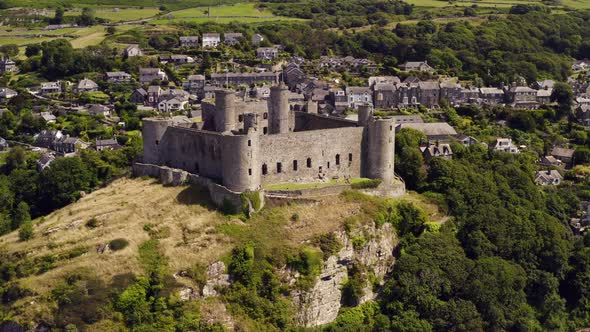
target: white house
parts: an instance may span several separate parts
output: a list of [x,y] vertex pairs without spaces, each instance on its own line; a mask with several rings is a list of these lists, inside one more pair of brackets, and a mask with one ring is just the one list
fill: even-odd
[[110,83],[118,83],[127,82],[131,80],[131,75],[125,72],[117,71],[119,72],[106,72],[105,76],[105,80]]
[[168,78],[165,72],[164,72],[159,68],[140,68],[140,83],[143,84],[148,84],[157,79],[164,81],[169,79]]
[[75,91],[79,93],[86,92],[91,92],[98,91],[99,88],[97,83],[87,78],[83,78],[77,85]]
[[563,176],[556,170],[541,170],[543,171],[539,171],[535,172],[535,183],[539,185],[556,185],[560,184],[563,179]]
[[279,52],[278,48],[274,47],[260,47],[256,49],[257,54],[257,58],[267,60],[273,60],[278,57]]
[[512,153],[518,153],[520,152],[518,148],[512,143],[512,139],[508,138],[497,138],[496,143],[493,150],[498,151]]
[[212,47],[214,48],[218,46],[218,45],[221,41],[220,34],[216,33],[204,33],[203,36],[202,41],[202,45],[204,48],[208,47]]
[[131,44],[125,48],[123,52],[124,56],[128,57],[141,56],[144,54],[139,45],[135,44]]
[[372,97],[371,89],[368,87],[346,87],[346,93],[348,100],[348,107],[357,109],[359,105],[370,104],[371,106],[373,102]]
[[180,97],[172,97],[172,98],[161,100],[158,104],[158,110],[161,112],[173,112],[185,109],[185,106],[189,103],[187,102],[189,101],[184,98]]

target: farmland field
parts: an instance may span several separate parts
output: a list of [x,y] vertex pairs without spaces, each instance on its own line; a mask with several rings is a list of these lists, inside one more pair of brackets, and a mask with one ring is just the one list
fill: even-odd
[[[251,23],[267,21],[286,20],[298,20],[293,18],[274,16],[269,10],[258,10],[253,3],[242,4],[228,5],[209,7],[199,7],[176,11],[172,12],[168,15],[164,15],[163,18],[151,21],[156,24],[164,24],[184,21],[194,23],[202,23],[211,21],[221,23],[228,23],[234,21],[239,21],[243,23]],[[206,15],[208,10],[210,10],[210,15]]]
[[[114,8],[108,8],[96,9],[95,12],[96,17],[106,19],[110,21],[116,22],[121,21],[129,21],[142,19],[152,17],[158,14],[161,11],[157,8],[153,7],[154,8],[119,8],[117,12]],[[81,14],[81,9],[77,8],[79,9],[70,10],[65,13],[66,16],[77,16]]]

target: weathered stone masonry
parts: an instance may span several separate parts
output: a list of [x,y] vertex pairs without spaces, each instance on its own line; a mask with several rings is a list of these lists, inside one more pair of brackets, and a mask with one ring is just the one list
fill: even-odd
[[[175,125],[171,119],[160,118],[144,119],[143,131],[144,143],[144,163],[171,167],[209,178],[235,192],[259,190],[263,185],[287,182],[309,182],[323,179],[364,177],[382,179],[384,183],[392,183],[394,176],[394,120],[390,118],[376,118],[369,107],[360,107],[359,123],[310,113],[290,111],[286,87],[281,85],[272,88],[267,111],[248,112],[236,106],[235,95],[231,90],[220,90],[216,93],[215,112],[205,112],[202,123]],[[260,124],[268,124],[268,130],[261,130]],[[268,119],[259,119],[261,114],[267,114]]]

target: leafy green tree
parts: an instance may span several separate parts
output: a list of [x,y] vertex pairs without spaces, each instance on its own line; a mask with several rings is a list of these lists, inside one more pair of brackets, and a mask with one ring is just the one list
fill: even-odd
[[34,232],[33,225],[31,221],[28,221],[20,225],[19,232],[19,239],[22,241],[27,241],[33,238],[34,234]]
[[79,18],[78,19],[78,24],[82,26],[92,26],[96,24],[95,12],[94,9],[88,7],[84,7],[86,8],[83,8],[82,12]]
[[432,331],[432,327],[430,323],[426,320],[420,319],[419,315],[414,311],[405,311],[398,315],[393,317],[391,321],[391,331],[408,332],[425,332]]
[[40,54],[42,49],[40,44],[31,44],[27,46],[25,50],[25,55],[30,58],[31,57],[36,56]]
[[19,168],[23,168],[26,167],[27,159],[27,155],[25,149],[20,146],[14,146],[8,153],[6,157],[6,162],[5,166],[9,172]]
[[88,170],[86,166],[79,157],[73,157],[71,158],[57,158],[48,169],[43,172],[41,179],[41,194],[44,199],[42,209],[45,211],[50,211],[54,209],[62,207],[78,199],[81,191],[89,191],[97,180],[93,178],[92,173]]
[[50,20],[50,24],[59,25],[59,24],[63,24],[64,19],[64,15],[65,11],[63,7],[59,7],[57,8],[56,8],[54,17],[51,19]]
[[14,57],[18,55],[20,51],[19,48],[20,47],[16,44],[8,44],[0,46],[0,53],[4,54],[6,56],[10,57]]
[[13,215],[13,220],[12,229],[16,229],[20,227],[22,225],[26,223],[31,221],[30,210],[29,206],[26,202],[22,201],[17,205]]
[[572,107],[573,101],[573,92],[571,86],[568,84],[560,82],[556,82],[554,86],[551,96],[551,101],[555,101],[559,104],[558,111],[558,115],[561,117],[570,115]]

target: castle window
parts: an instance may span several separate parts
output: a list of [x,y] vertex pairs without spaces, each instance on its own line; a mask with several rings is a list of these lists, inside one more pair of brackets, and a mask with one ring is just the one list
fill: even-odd
[[267,175],[268,172],[268,168],[266,164],[263,164],[262,167],[262,175]]
[[312,162],[311,158],[307,158],[307,168],[311,168],[312,166]]
[[269,128],[265,127],[263,129],[263,134],[267,135],[266,134],[268,133],[268,129]]
[[330,168],[330,162],[327,162],[327,168]]
[[349,152],[348,157],[349,162],[352,162],[353,158],[353,156],[351,152],[350,154]]
[[157,145],[159,145],[159,140],[156,140],[155,143]]
[[267,119],[268,117],[268,113],[266,112],[264,113],[263,114],[263,119]]
[[248,140],[248,146],[251,146],[251,140]]
[[278,162],[277,163],[277,173],[282,173],[282,163]]
[[390,126],[390,131],[394,130],[393,129],[393,126]]
[[238,117],[238,121],[241,122],[243,122],[244,118],[244,117],[241,113]]
[[340,156],[341,155],[337,154],[336,153],[335,160],[336,165],[340,165]]
[[252,170],[250,167],[248,170],[248,175],[251,176],[252,174]]
[[198,174],[200,171],[199,165],[197,162],[195,165],[195,172]]
[[297,160],[293,160],[293,170],[296,171],[298,170],[298,162]]

